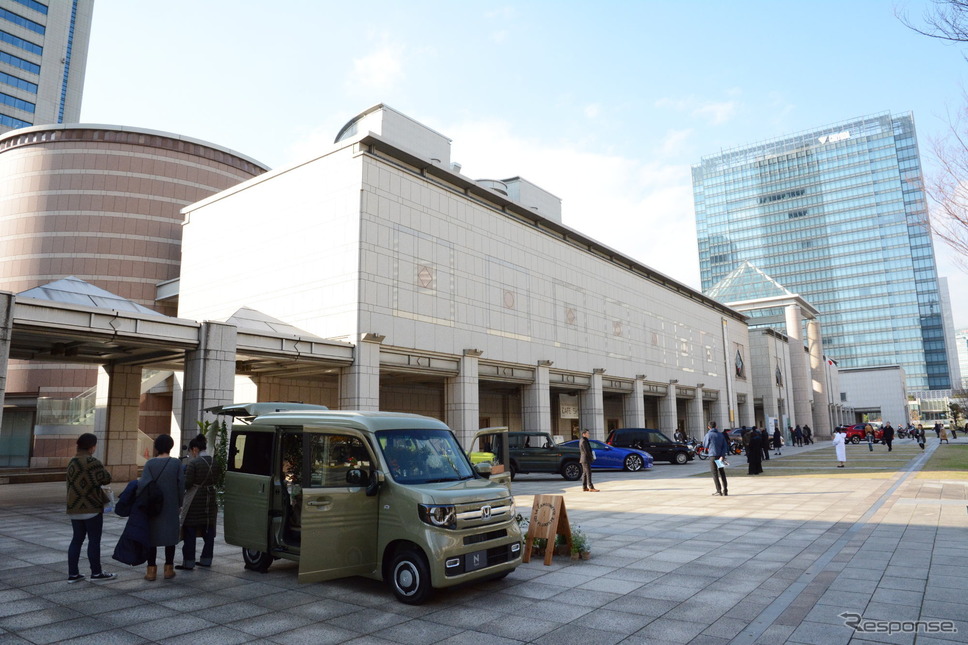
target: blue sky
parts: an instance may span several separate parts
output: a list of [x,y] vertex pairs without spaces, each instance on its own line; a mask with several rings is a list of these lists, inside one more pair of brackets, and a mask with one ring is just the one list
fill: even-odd
[[[326,149],[343,123],[373,104],[384,102],[453,139],[452,157],[471,178],[525,177],[562,198],[564,223],[698,289],[699,281],[690,167],[707,154],[867,114],[914,112],[925,170],[932,172],[931,140],[944,134],[948,113],[961,109],[966,71],[965,49],[915,34],[896,20],[895,7],[917,17],[932,5],[926,0],[876,1],[598,2],[525,2],[506,4],[376,0],[364,3],[294,0],[278,3],[250,0],[167,0],[163,3],[97,0],[81,120],[163,130],[211,141],[278,168]],[[939,274],[949,277],[957,328],[968,327],[968,277],[938,240]]]

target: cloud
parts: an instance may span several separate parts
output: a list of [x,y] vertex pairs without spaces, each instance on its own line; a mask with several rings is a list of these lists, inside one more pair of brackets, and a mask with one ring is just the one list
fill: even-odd
[[587,105],[584,109],[585,115],[590,119],[595,119],[600,115],[601,111],[601,105],[596,103]]
[[506,29],[492,31],[490,35],[490,39],[494,42],[498,44],[503,44],[508,40],[510,35],[510,31]]
[[350,86],[360,86],[370,89],[385,91],[391,89],[405,78],[403,61],[404,57],[404,47],[390,43],[383,43],[377,49],[362,57],[353,60],[351,76],[347,81]]
[[[714,125],[719,125],[727,122],[733,118],[741,105],[737,100],[719,101],[701,101],[694,97],[687,97],[675,99],[666,96],[655,101],[655,107],[669,109],[679,112],[687,113],[695,117],[701,118]],[[734,95],[738,94],[738,90],[732,88],[726,94]]]
[[683,156],[685,145],[687,141],[694,133],[693,129],[690,128],[682,130],[669,130],[663,140],[660,150],[664,156]]
[[[669,276],[697,289],[700,283],[693,207],[690,165],[647,162],[615,154],[554,144],[517,135],[505,121],[481,120],[442,125],[438,129],[453,139],[452,159],[463,164],[463,175],[476,178],[503,178],[519,175],[561,198],[564,224]],[[689,131],[671,135],[684,139]]]

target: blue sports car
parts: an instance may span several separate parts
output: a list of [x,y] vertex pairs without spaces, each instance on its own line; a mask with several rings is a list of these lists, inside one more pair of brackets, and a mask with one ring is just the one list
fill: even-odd
[[[610,446],[601,441],[589,440],[596,458],[592,464],[593,469],[622,469],[634,472],[653,467],[653,457],[647,452],[635,449]],[[567,441],[563,445],[578,448],[580,440]]]

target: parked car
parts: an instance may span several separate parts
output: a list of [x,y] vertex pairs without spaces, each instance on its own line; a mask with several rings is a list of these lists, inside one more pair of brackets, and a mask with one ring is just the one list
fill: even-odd
[[[842,431],[846,434],[846,441],[854,444],[858,444],[866,441],[866,429],[867,423],[862,423],[846,426],[841,426],[836,429]],[[883,434],[881,428],[870,424],[874,431],[874,442],[881,442]]]
[[606,443],[611,446],[646,451],[656,459],[670,462],[676,464],[685,464],[695,458],[695,452],[687,443],[673,441],[659,430],[643,428],[621,428],[610,431]]
[[[651,469],[654,463],[652,455],[645,451],[628,448],[614,447],[598,440],[589,440],[596,459],[592,464],[592,469],[619,469],[634,472]],[[567,441],[561,445],[579,447],[580,440]]]
[[519,473],[559,473],[565,480],[574,481],[580,479],[582,475],[580,463],[580,450],[575,446],[568,446],[555,443],[550,434],[543,432],[507,432],[510,451],[510,469],[512,479]]

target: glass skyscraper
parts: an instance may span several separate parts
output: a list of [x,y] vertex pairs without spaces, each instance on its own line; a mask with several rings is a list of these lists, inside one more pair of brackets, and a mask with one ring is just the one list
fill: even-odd
[[927,212],[914,120],[910,113],[896,116],[887,113],[849,120],[834,125],[705,157],[692,169],[701,275],[703,292],[709,292],[725,276],[748,260],[790,291],[797,293],[820,311],[825,351],[843,367],[867,367],[899,363],[904,368],[909,389],[945,389],[951,387],[937,271]]

